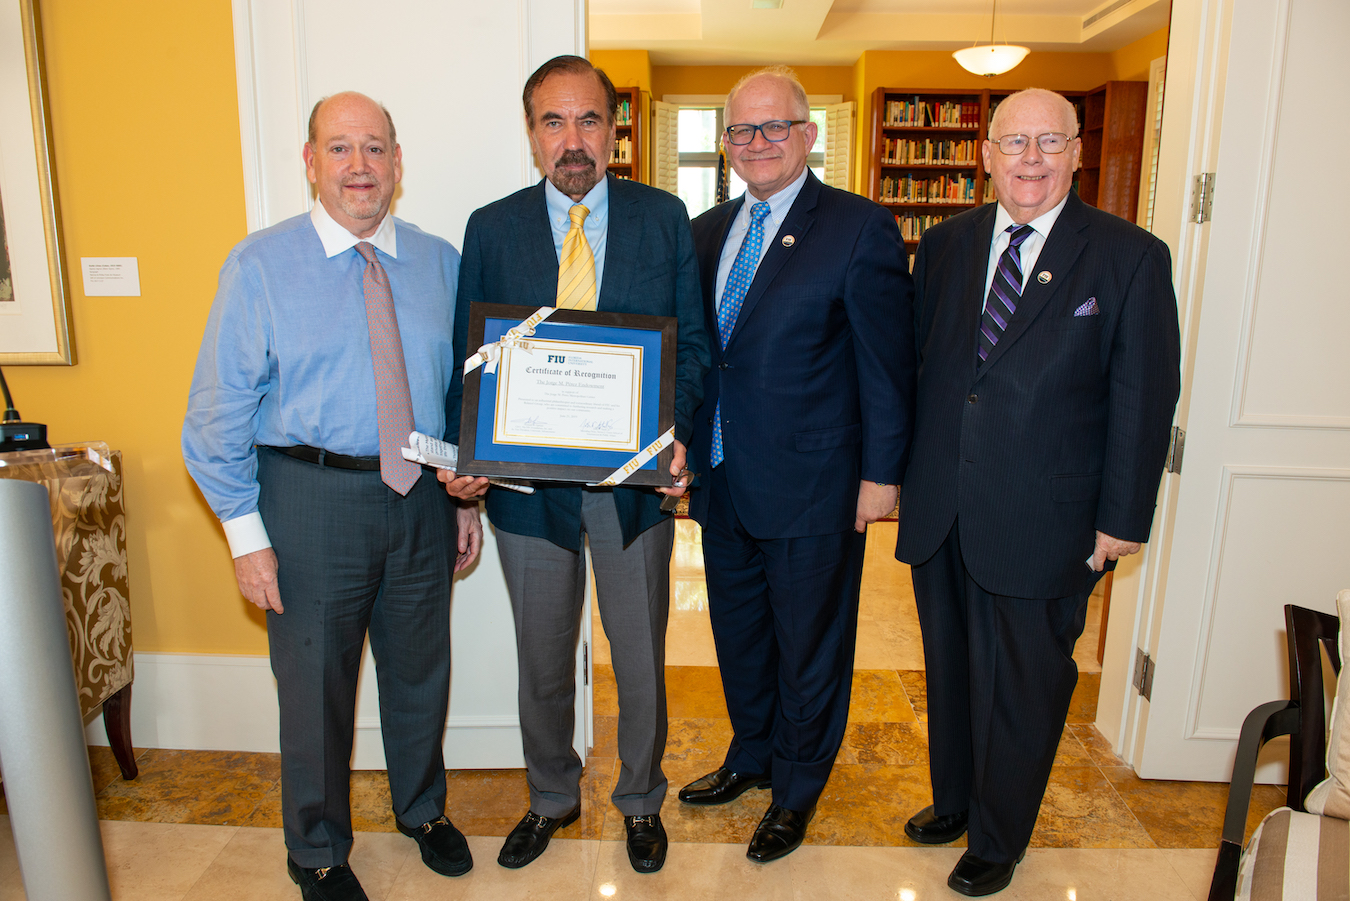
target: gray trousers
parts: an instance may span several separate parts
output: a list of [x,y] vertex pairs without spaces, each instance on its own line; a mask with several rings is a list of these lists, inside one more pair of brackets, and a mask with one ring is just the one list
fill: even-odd
[[[646,530],[625,549],[611,491],[583,491],[581,523],[588,540],[595,569],[597,604],[610,645],[619,703],[617,742],[622,768],[611,799],[625,817],[659,813],[668,785],[661,767],[667,732],[664,656],[669,597],[669,563],[673,547],[674,523],[670,518]],[[541,539],[497,529],[497,542],[514,613],[519,663],[519,708],[532,812],[558,818],[579,805],[582,764],[573,747],[575,688],[575,651],[583,608],[586,573],[585,556]]]
[[454,505],[436,479],[425,472],[405,498],[383,485],[379,474],[322,467],[259,448],[260,511],[278,558],[278,581],[284,614],[267,613],[270,656],[279,696],[283,833],[290,857],[301,867],[316,868],[344,864],[351,849],[350,772],[358,669],[367,632],[376,662],[381,722],[394,815],[406,825],[417,826],[443,814],[446,791],[442,745],[449,693],[449,604],[457,541]]

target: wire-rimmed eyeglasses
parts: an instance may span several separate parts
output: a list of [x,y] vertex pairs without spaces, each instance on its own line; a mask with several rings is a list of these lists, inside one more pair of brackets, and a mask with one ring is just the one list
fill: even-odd
[[783,142],[788,136],[793,125],[806,124],[809,120],[770,120],[759,125],[745,124],[728,125],[725,129],[730,144],[739,146],[751,144],[757,130],[770,142]]
[[[1046,133],[1036,136],[1035,140],[1039,148],[1043,153],[1056,154],[1064,152],[1074,139],[1063,133]],[[1010,134],[997,139],[989,139],[991,143],[996,144],[1004,155],[1020,155],[1026,150],[1032,140],[1029,136],[1021,134]]]

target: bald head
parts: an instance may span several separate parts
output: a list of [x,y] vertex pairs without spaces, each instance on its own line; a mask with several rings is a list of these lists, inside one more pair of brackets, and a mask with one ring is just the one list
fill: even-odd
[[388,128],[388,137],[391,144],[396,144],[396,132],[392,117],[383,105],[358,92],[343,92],[321,98],[313,107],[308,122],[308,143],[312,145],[316,142],[316,124],[322,107],[330,101],[339,100],[353,100],[358,98],[377,106],[385,118]]
[[1029,88],[1010,95],[997,106],[990,120],[988,134],[990,138],[997,139],[1008,133],[1004,125],[1016,112],[1031,106],[1057,117],[1062,121],[1062,126],[1059,130],[1070,138],[1078,136],[1078,127],[1076,110],[1070,101],[1062,95],[1052,91],[1038,88]]

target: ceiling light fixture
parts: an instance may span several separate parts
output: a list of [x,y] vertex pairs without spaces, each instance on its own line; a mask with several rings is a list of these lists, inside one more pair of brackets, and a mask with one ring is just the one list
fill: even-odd
[[971,73],[986,77],[991,77],[1005,73],[1017,66],[1030,52],[1029,48],[1020,45],[998,44],[993,43],[995,17],[997,0],[993,0],[991,11],[990,43],[982,45],[978,44],[953,52],[953,56],[960,65]]

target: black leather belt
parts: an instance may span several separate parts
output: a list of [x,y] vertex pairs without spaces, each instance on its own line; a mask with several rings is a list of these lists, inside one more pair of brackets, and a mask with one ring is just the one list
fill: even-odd
[[302,445],[300,446],[265,446],[271,449],[300,460],[321,466],[348,470],[367,471],[377,471],[381,468],[379,456],[349,456],[328,452],[322,449]]

